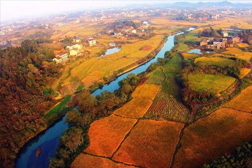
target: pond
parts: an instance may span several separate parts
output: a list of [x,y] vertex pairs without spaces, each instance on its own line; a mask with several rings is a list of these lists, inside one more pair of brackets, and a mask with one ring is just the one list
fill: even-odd
[[203,51],[200,49],[194,49],[189,51],[188,52],[188,53],[193,54],[200,54],[204,53],[208,54],[212,52],[208,51]]
[[121,47],[113,47],[115,48],[106,49],[108,50],[105,52],[106,53],[100,56],[101,57],[108,55],[113,54],[120,51],[121,49]]

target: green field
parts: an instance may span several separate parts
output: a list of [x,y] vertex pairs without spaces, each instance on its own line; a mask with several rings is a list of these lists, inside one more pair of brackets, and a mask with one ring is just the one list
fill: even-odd
[[76,92],[81,91],[85,86],[81,84],[81,86],[80,84],[76,90]]
[[235,82],[235,78],[227,76],[220,76],[209,74],[198,73],[194,74],[192,74],[192,73],[188,75],[189,82],[189,86],[192,90],[200,92],[208,92],[216,94],[221,92],[228,88],[229,86]]
[[44,117],[47,118],[53,114],[57,113],[61,113],[63,110],[63,113],[66,109],[66,107],[63,107],[70,101],[71,97],[70,95],[68,96],[66,96],[63,101],[62,101],[57,105],[50,110],[50,111],[46,113]]
[[145,116],[147,118],[153,119],[157,120],[163,118],[161,119],[173,120],[182,122],[186,122],[188,118],[189,114],[189,110],[180,102],[180,89],[177,85],[175,79],[176,75],[181,71],[182,67],[181,62],[181,58],[179,54],[173,54],[173,58],[167,63],[163,66],[158,68],[146,76],[150,78],[148,80],[146,83],[161,85],[162,86],[160,91],[157,95],[153,102],[153,103],[147,112]]
[[218,57],[199,57],[201,58],[196,58],[194,62],[195,64],[200,65],[207,65],[205,66],[209,65],[224,66],[222,67],[227,66],[233,66],[235,65],[235,61],[230,59]]

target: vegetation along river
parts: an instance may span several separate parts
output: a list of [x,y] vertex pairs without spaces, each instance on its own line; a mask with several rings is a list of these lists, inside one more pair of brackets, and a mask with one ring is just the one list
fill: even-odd
[[[16,168],[48,168],[50,160],[54,155],[56,151],[59,144],[59,139],[62,133],[69,127],[67,123],[63,123],[66,117],[65,115],[63,118],[50,127],[45,131],[32,139],[20,150],[16,162]],[[93,96],[97,96],[106,90],[113,92],[119,88],[118,82],[125,78],[132,73],[138,74],[143,72],[147,70],[151,63],[157,62],[157,58],[163,58],[166,51],[170,51],[174,46],[174,37],[177,35],[183,34],[183,32],[173,35],[168,37],[167,40],[162,48],[154,58],[146,63],[118,77],[113,81],[103,86],[104,87],[93,92]],[[195,28],[191,28],[186,31],[192,31]],[[36,154],[39,147],[39,153],[36,157]]]

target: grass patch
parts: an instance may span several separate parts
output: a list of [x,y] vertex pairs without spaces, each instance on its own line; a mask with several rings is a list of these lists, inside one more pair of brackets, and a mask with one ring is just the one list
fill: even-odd
[[71,97],[70,95],[68,96],[66,96],[59,104],[54,107],[48,112],[46,113],[44,117],[46,118],[50,117],[50,116],[55,114],[58,113],[62,113],[66,111],[67,109],[67,107],[63,107],[70,101]]
[[209,74],[198,73],[194,74],[190,73],[188,76],[189,82],[189,87],[193,90],[199,92],[209,92],[215,94],[219,93],[225,90],[232,84],[235,82],[235,78],[227,76],[220,76]]
[[223,66],[221,67],[228,66],[233,66],[235,65],[235,61],[230,59],[217,57],[199,57],[201,58],[196,58],[194,62],[195,64],[199,65],[203,65],[207,66],[210,65]]
[[78,92],[82,90],[85,86],[82,84],[81,85],[80,84],[76,90],[76,92]]

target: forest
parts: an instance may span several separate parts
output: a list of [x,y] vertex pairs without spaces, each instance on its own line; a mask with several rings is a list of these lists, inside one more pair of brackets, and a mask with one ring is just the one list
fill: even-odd
[[44,112],[50,108],[55,102],[52,95],[49,94],[45,95],[44,90],[49,82],[50,82],[55,78],[59,76],[59,70],[62,65],[57,65],[51,60],[54,56],[53,50],[47,47],[42,47],[38,41],[32,40],[26,40],[22,42],[21,47],[9,47],[0,51],[0,119],[0,167],[14,167],[14,162],[19,149],[32,137],[36,135],[47,127],[47,124],[44,118]]

